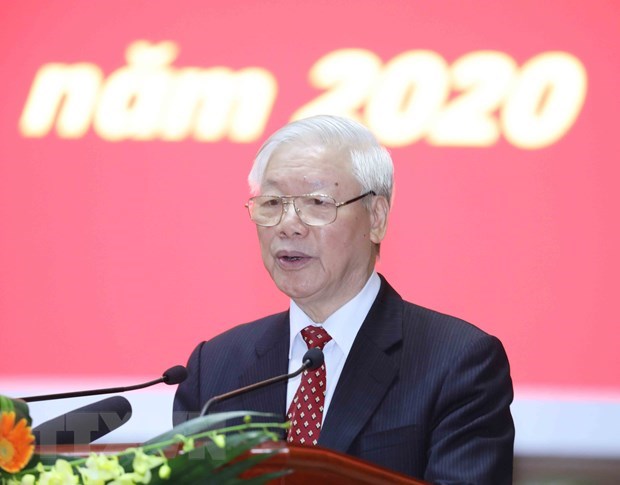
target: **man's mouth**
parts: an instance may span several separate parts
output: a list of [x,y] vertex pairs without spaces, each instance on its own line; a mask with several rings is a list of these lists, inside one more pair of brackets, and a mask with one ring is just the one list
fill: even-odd
[[284,256],[280,259],[283,259],[287,261],[298,261],[302,259],[302,257],[298,256]]
[[280,251],[276,253],[276,258],[282,266],[295,267],[302,265],[311,259],[311,257],[304,253],[293,251]]

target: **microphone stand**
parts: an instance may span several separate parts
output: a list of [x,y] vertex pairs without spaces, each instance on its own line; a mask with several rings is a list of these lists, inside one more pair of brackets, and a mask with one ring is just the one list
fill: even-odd
[[27,402],[32,402],[50,400],[69,398],[88,396],[112,393],[120,393],[128,391],[140,389],[154,385],[164,381],[164,377],[160,377],[160,378],[141,384],[124,387],[118,387],[86,391],[78,391],[63,393],[26,397],[19,398]]
[[182,382],[187,378],[187,370],[182,366],[174,366],[166,371],[162,376],[154,380],[144,383],[130,386],[82,391],[33,396],[18,398],[27,402],[32,402],[89,396],[114,393],[120,393],[149,387],[163,382],[170,385]]
[[199,416],[205,416],[208,412],[209,408],[214,404],[250,391],[258,389],[266,386],[272,384],[295,377],[304,371],[314,369],[322,365],[324,360],[323,354],[321,350],[317,348],[312,348],[304,355],[304,359],[302,365],[299,369],[292,373],[274,377],[266,380],[213,397],[206,402],[201,411]]

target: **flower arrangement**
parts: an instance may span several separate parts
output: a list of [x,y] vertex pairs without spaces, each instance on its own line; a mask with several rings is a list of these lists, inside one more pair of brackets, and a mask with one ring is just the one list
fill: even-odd
[[[278,430],[287,428],[289,423],[254,423],[252,417],[268,418],[272,415],[242,411],[215,414],[190,420],[151,440],[138,447],[129,448],[114,454],[92,454],[79,458],[57,455],[36,454],[28,409],[26,402],[0,396],[0,485],[58,485],[70,484],[103,485],[157,484],[165,483],[188,484],[207,482],[213,484],[241,482],[243,473],[271,456],[272,452],[243,456],[247,451],[266,441],[275,441],[279,439]],[[251,478],[251,483],[263,483],[288,473],[284,470]],[[242,424],[223,426],[226,421],[242,419]]]
[[30,460],[34,451],[34,437],[31,432],[31,420],[26,403],[22,401],[13,400],[0,395],[0,469],[2,472],[13,473],[17,472],[23,468]]

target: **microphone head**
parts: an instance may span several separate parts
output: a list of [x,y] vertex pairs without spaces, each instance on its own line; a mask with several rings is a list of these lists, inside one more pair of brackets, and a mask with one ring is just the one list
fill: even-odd
[[188,376],[187,370],[184,366],[180,365],[175,366],[170,368],[163,373],[163,382],[168,385],[172,385],[179,384],[186,380]]
[[304,355],[302,361],[307,370],[312,370],[316,369],[321,366],[324,362],[324,355],[321,349],[315,347],[308,350]]
[[96,440],[121,426],[129,420],[132,414],[131,405],[127,399],[121,396],[113,396],[84,406],[45,422],[36,427],[32,431],[38,445],[45,445],[88,444]]

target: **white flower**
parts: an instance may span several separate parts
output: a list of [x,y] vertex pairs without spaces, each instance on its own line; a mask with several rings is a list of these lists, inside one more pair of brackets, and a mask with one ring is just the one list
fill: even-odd
[[41,463],[37,466],[37,470],[40,472],[38,484],[41,485],[73,485],[79,483],[79,477],[73,473],[75,472],[68,461],[62,459],[58,459],[53,467],[49,471],[45,471]]
[[85,467],[79,467],[80,474],[85,485],[103,485],[108,481],[119,477],[125,473],[125,471],[118,461],[118,457],[112,456],[98,455],[94,453],[91,453],[85,464]]

